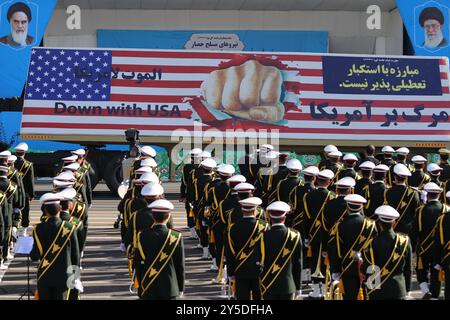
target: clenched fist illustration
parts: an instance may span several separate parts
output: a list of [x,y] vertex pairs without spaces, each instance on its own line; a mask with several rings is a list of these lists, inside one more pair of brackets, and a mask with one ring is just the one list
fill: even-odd
[[238,66],[235,66],[224,69],[213,71],[202,84],[203,95],[209,105],[217,109],[241,118],[252,120],[272,122],[276,122],[283,119],[285,111],[284,107],[280,100],[283,80],[280,72],[276,67],[270,66],[265,66],[255,60],[250,60]]

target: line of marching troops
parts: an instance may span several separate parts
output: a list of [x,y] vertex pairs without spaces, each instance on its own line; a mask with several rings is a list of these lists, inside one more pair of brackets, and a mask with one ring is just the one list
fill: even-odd
[[[63,164],[59,172],[53,179],[53,189],[39,198],[42,213],[39,223],[32,228],[33,244],[29,256],[34,261],[38,261],[37,272],[37,289],[35,293],[35,299],[46,300],[75,300],[79,298],[79,293],[83,291],[80,275],[81,261],[88,228],[88,210],[92,202],[92,193],[90,181],[91,168],[86,158],[86,151],[82,149],[71,151],[72,155],[62,159]],[[15,148],[15,156],[8,150],[0,152],[0,209],[2,220],[3,260],[13,259],[10,249],[13,241],[19,241],[21,236],[29,236],[29,205],[34,196],[34,181],[33,164],[24,158],[29,146],[25,143],[19,143]]]

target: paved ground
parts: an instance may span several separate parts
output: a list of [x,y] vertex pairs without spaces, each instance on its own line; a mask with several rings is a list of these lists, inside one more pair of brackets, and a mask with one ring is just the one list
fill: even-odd
[[[83,261],[82,280],[85,290],[81,299],[136,299],[136,295],[129,292],[130,280],[128,276],[127,261],[125,255],[119,250],[120,238],[119,230],[112,227],[117,215],[117,205],[120,199],[111,197],[105,185],[98,185],[94,194],[94,201],[93,206],[89,212],[89,231]],[[182,231],[185,236],[186,272],[185,299],[224,299],[221,295],[221,286],[211,282],[216,275],[209,270],[210,261],[201,260],[201,250],[193,248],[198,242],[187,238],[188,232],[183,204],[177,201],[179,187],[179,183],[164,183],[166,197],[175,204],[174,217],[175,228]],[[27,290],[27,258],[17,255],[8,265],[8,270],[0,270],[0,299],[17,300]],[[40,214],[38,201],[33,201],[31,207],[32,212],[31,219],[32,225],[38,222]],[[30,263],[31,292],[35,290],[36,263]],[[49,184],[45,183],[38,183],[37,188],[39,194],[48,190]],[[417,283],[414,283],[414,290],[412,294],[416,299],[421,296]],[[307,286],[303,292],[305,296],[310,290]]]

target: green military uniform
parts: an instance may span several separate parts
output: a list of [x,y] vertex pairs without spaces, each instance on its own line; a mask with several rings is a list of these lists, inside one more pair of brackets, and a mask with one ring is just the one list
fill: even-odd
[[450,215],[449,210],[439,217],[436,225],[436,229],[434,237],[433,252],[433,267],[439,265],[441,269],[440,272],[445,275],[445,300],[450,300]]
[[136,277],[139,284],[139,297],[144,300],[160,300],[175,299],[180,293],[184,291],[184,268],[185,270],[183,239],[181,233],[171,229],[168,229],[166,225],[160,224],[154,224],[151,228],[145,229],[138,233],[137,238],[137,248],[136,248],[133,262],[136,273]]
[[257,220],[253,215],[249,217],[244,217],[231,226],[225,244],[225,251],[227,266],[228,277],[235,277],[236,287],[235,296],[237,300],[259,300],[261,296],[259,284],[260,264],[260,253],[258,244],[262,236],[262,233],[267,229],[268,225],[265,221]]
[[[423,283],[430,284],[430,292],[433,298],[438,298],[440,293],[440,282],[438,278],[438,271],[433,266],[433,259],[432,250],[435,239],[435,227],[438,220],[441,215],[448,210],[448,207],[439,202],[439,200],[430,200],[424,205],[420,206],[417,210],[416,216],[413,223],[411,235],[412,246],[415,250],[417,258],[416,270],[417,280],[419,284]],[[430,272],[430,278],[428,275]]]
[[[392,300],[405,299],[406,295],[410,290],[411,279],[412,250],[410,241],[407,235],[394,232],[392,228],[382,231],[374,238],[363,252],[362,257],[363,261],[362,270],[366,277],[367,282],[373,284],[366,286],[365,298],[369,300]],[[375,281],[370,277],[371,273],[367,271],[372,269],[375,265],[380,268],[379,287],[377,287],[376,274],[374,275]]]
[[443,169],[441,175],[441,180],[446,182],[447,181],[450,179],[450,163],[448,160],[444,161],[441,159],[439,163],[439,166]]
[[355,188],[354,189],[354,193],[363,196],[365,192],[364,189],[365,188],[371,184],[372,184],[372,180],[371,179],[366,177],[359,178],[361,179],[356,180]]
[[40,300],[61,300],[65,299],[65,293],[68,289],[67,285],[67,281],[69,277],[68,270],[69,266],[79,266],[79,253],[78,242],[75,233],[76,227],[72,224],[63,220],[59,217],[49,217],[46,221],[42,222],[35,226],[33,233],[34,242],[30,257],[33,261],[40,261],[38,268],[37,283],[37,289]]
[[338,274],[343,284],[343,296],[344,300],[357,300],[361,285],[361,274],[360,265],[358,255],[368,244],[371,239],[376,235],[376,230],[375,221],[363,217],[362,213],[350,213],[340,220],[330,233],[331,237],[328,248],[328,252],[331,271],[334,274]]
[[[2,191],[0,191],[0,246],[3,242],[4,240],[4,218],[3,213],[6,209],[6,206],[7,202],[5,193]],[[1,245],[0,247],[0,251],[1,249]]]
[[386,180],[386,184],[390,187],[392,186],[394,181],[394,178],[393,167],[398,163],[391,158],[386,158],[382,160],[381,163],[389,167],[389,171],[387,173]]
[[3,234],[2,253],[2,257],[6,262],[9,250],[9,246],[11,242],[13,221],[14,213],[14,208],[19,208],[19,199],[17,185],[12,182],[5,176],[0,176],[0,191],[4,193],[6,197],[5,203],[3,207],[3,222],[4,230]]
[[303,199],[304,195],[310,192],[315,189],[313,182],[304,182],[304,184],[300,185],[293,189],[290,195],[289,203],[290,203],[292,209],[290,213],[287,217],[286,224],[289,227],[293,228],[301,232],[303,242],[305,238],[304,228],[302,230],[302,224],[304,220],[304,214]]
[[422,170],[415,170],[408,179],[408,186],[413,187],[417,187],[420,191],[426,183],[430,182],[431,178],[431,177]]
[[196,229],[199,235],[200,241],[203,248],[208,247],[208,244],[207,221],[204,215],[205,211],[205,203],[207,196],[208,191],[207,186],[213,181],[214,177],[213,173],[201,173],[203,174],[194,180],[194,185],[192,189],[193,196],[190,196],[194,199],[193,204],[193,209],[195,217],[196,225]]
[[129,223],[131,217],[134,212],[146,206],[146,203],[141,194],[142,186],[135,185],[130,188],[120,202],[118,206],[118,210],[122,216],[121,227],[121,237],[123,243],[125,238],[125,237]]
[[363,189],[363,193],[362,195],[367,201],[364,210],[365,215],[370,218],[377,219],[374,215],[375,210],[384,203],[384,193],[387,188],[386,184],[381,180],[376,180],[371,184],[367,186]]
[[294,298],[294,292],[301,290],[302,258],[302,243],[300,235],[298,231],[288,228],[283,224],[273,224],[268,231],[263,232],[263,238],[261,242],[261,264],[262,268],[261,279],[261,292],[264,300],[288,300]]
[[29,221],[30,201],[35,197],[34,184],[34,171],[33,164],[29,161],[26,160],[22,157],[18,157],[14,164],[15,167],[19,172],[22,178],[25,193],[24,206],[21,213],[22,217],[21,223],[22,227],[29,227]]
[[17,186],[16,197],[13,210],[13,227],[19,228],[21,224],[22,217],[21,212],[25,206],[26,195],[23,183],[22,177],[17,170],[12,165],[8,173],[8,179],[12,182]]
[[302,182],[300,178],[296,175],[288,175],[286,178],[278,182],[278,183],[269,202],[278,201],[282,201],[288,203],[289,203],[290,199],[291,192],[298,186],[302,186]]
[[182,173],[183,171],[180,187],[180,196],[185,199],[185,207],[187,218],[187,223],[189,228],[193,228],[195,225],[195,223],[193,215],[191,215],[191,209],[190,205],[192,200],[188,198],[188,193],[189,195],[188,189],[193,187],[193,181],[191,180],[192,176],[192,171],[199,165],[197,164],[192,163],[188,163],[183,165]]
[[333,199],[329,200],[325,205],[324,209],[320,218],[323,232],[322,236],[324,248],[324,251],[327,251],[325,246],[326,246],[329,240],[329,234],[337,222],[343,219],[347,209],[347,204],[344,199],[346,195],[338,195]]

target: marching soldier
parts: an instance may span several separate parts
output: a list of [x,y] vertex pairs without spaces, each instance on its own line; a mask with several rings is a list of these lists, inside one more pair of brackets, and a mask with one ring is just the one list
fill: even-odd
[[141,163],[142,160],[149,158],[154,158],[156,155],[156,151],[150,146],[141,146],[143,147],[139,147],[139,155],[134,162],[131,167],[130,172],[130,178],[129,176],[130,181],[136,178],[135,174],[135,170],[136,170],[143,166]]
[[[218,211],[219,211],[220,221],[224,230],[228,230],[228,225],[231,218],[231,213],[235,207],[239,206],[239,201],[240,200],[236,187],[246,181],[245,177],[241,175],[235,175],[226,180],[231,190],[230,195],[225,199],[219,202]],[[252,187],[248,190],[250,191],[254,190],[254,186],[250,185]],[[242,194],[242,189],[241,192]]]
[[191,239],[198,239],[195,229],[195,224],[193,212],[191,211],[192,199],[187,198],[190,193],[187,190],[193,186],[193,182],[191,179],[192,176],[191,173],[194,169],[200,165],[200,160],[199,155],[201,154],[202,150],[198,148],[195,148],[189,151],[191,162],[183,164],[182,172],[183,172],[181,181],[180,190],[180,202],[185,202],[185,207],[187,218],[187,223],[190,230],[190,235]]
[[264,232],[261,242],[260,251],[260,265],[262,269],[260,276],[260,281],[261,293],[264,300],[292,300],[295,298],[299,299],[301,295],[302,253],[302,243],[299,231],[297,231],[286,227],[284,223],[286,215],[290,210],[289,204],[279,201],[275,201],[267,207],[267,211],[270,216],[270,229]]
[[13,183],[17,186],[15,206],[14,207],[13,215],[12,238],[16,238],[17,231],[21,224],[22,215],[21,213],[25,205],[25,200],[26,196],[22,177],[19,172],[14,166],[14,164],[17,159],[16,155],[12,155],[8,157],[7,163],[9,167],[8,178]]
[[[358,163],[361,164],[368,161],[373,163],[375,165],[381,164],[379,160],[375,158],[375,152],[376,150],[374,145],[368,145],[366,148],[365,153],[365,157]],[[359,166],[358,167],[359,169]]]
[[305,240],[305,246],[308,247],[307,256],[311,258],[311,262],[310,266],[313,273],[311,276],[313,284],[312,283],[313,292],[309,294],[309,297],[313,299],[320,299],[323,295],[323,288],[319,285],[323,284],[324,280],[325,267],[323,259],[323,253],[325,250],[322,237],[323,227],[321,223],[322,214],[326,204],[328,201],[334,199],[335,194],[327,189],[334,177],[333,171],[326,169],[318,172],[316,179],[316,188],[304,196],[303,201],[303,206],[305,214],[306,215],[304,224]]
[[340,161],[341,156],[342,158],[342,152],[338,151],[333,151],[329,153],[328,154],[329,164],[324,168],[330,170],[335,174],[343,168],[343,164]]
[[441,180],[445,182],[446,181],[450,179],[450,161],[449,163],[450,150],[449,150],[445,148],[440,148],[439,151],[440,156],[439,165],[443,170],[441,178]]
[[[393,153],[395,153],[395,150],[390,146],[386,146],[382,148],[382,153],[383,151],[384,159],[380,162],[383,164],[389,167],[389,168],[393,167],[396,163],[393,159]],[[387,173],[387,178],[386,182],[389,187],[392,186],[394,179],[391,171],[389,171],[388,175]]]
[[[260,146],[260,149],[257,149],[255,153],[251,158],[249,170],[250,175],[249,176],[249,180],[246,181],[251,184],[256,186],[259,176],[260,169],[269,165],[272,158],[274,147],[269,144],[264,144]],[[269,155],[269,157],[266,156]]]
[[153,226],[140,231],[137,236],[137,246],[134,258],[134,267],[136,271],[136,277],[139,287],[139,298],[143,300],[172,300],[182,296],[184,289],[185,267],[183,241],[181,232],[168,228],[167,223],[174,207],[172,203],[164,199],[160,199],[150,203],[149,208],[151,209],[154,222]]
[[327,168],[331,163],[331,162],[329,159],[329,153],[338,151],[338,149],[336,146],[332,145],[328,145],[324,147],[323,154],[324,156],[320,162],[319,165],[320,170],[323,170]]
[[347,213],[343,219],[337,222],[331,233],[331,237],[328,248],[330,268],[332,273],[332,281],[342,281],[343,296],[344,300],[363,300],[362,278],[361,267],[361,252],[369,243],[376,234],[376,230],[375,221],[364,217],[363,212],[363,205],[368,201],[358,194],[350,194],[344,197],[347,209]]
[[396,232],[401,232],[410,235],[416,209],[420,206],[420,200],[418,192],[412,188],[406,185],[407,178],[412,174],[404,164],[396,164],[393,169],[395,177],[394,186],[384,192],[384,204],[392,206],[400,215],[394,224],[393,222],[393,227]]
[[427,159],[420,155],[415,155],[417,156],[412,157],[411,161],[414,163],[414,171],[408,179],[408,184],[410,187],[414,187],[418,189],[418,190],[422,190],[424,185],[430,181],[431,179],[429,175],[424,172],[425,163],[427,162]]
[[355,155],[351,153],[347,153],[343,158],[343,162],[344,164],[342,168],[335,173],[335,181],[337,181],[345,177],[350,177],[356,180],[358,175],[354,168],[358,160],[358,159]]
[[192,181],[193,185],[197,179],[203,175],[203,166],[202,168],[201,163],[203,160],[210,159],[211,157],[211,153],[208,151],[202,151],[202,152],[199,157],[200,159],[200,164],[195,168],[191,172],[191,178],[190,180]]
[[274,172],[270,178],[270,184],[268,188],[267,199],[267,201],[269,201],[271,194],[276,193],[276,190],[279,182],[285,179],[288,175],[289,171],[286,164],[288,159],[289,155],[288,153],[282,153],[278,154],[279,162],[277,166],[277,170],[275,171]]
[[277,172],[278,168],[276,159],[278,159],[279,153],[275,151],[270,151],[265,154],[260,154],[261,163],[256,182],[254,185],[256,189],[255,192],[255,196],[261,198],[263,202],[262,207],[267,206],[268,198],[270,194],[272,185],[272,180],[274,176],[274,172]]
[[400,164],[398,163],[405,165],[411,172],[413,169],[406,161],[407,157],[409,153],[410,152],[408,148],[404,147],[401,147],[396,150],[397,156],[397,164]]
[[[419,285],[423,295],[422,300],[428,300],[432,298],[438,299],[440,292],[440,283],[438,277],[438,271],[432,266],[432,250],[434,239],[435,228],[437,221],[441,215],[448,211],[449,208],[440,202],[439,197],[442,190],[439,186],[432,182],[425,184],[424,189],[427,193],[427,203],[417,209],[416,219],[414,221],[411,234],[412,247],[415,248],[417,259],[416,272]],[[430,272],[430,278],[427,276]]]
[[393,207],[384,205],[376,209],[375,212],[379,219],[379,227],[378,234],[369,244],[363,252],[362,256],[363,262],[362,267],[362,271],[366,278],[366,293],[365,297],[369,300],[394,300],[405,299],[410,290],[411,280],[411,274],[412,254],[411,241],[407,235],[395,232],[393,226],[395,220],[399,218],[400,214]]
[[[439,282],[443,276],[445,283],[444,300],[450,300],[450,215],[449,210],[442,215],[439,218],[436,225],[436,229],[434,235],[433,254],[433,258],[432,262],[433,268],[439,272]],[[450,198],[450,192],[446,192],[446,198]]]
[[361,178],[357,180],[355,186],[355,191],[354,189],[355,194],[363,195],[364,193],[364,188],[365,188],[372,183],[372,171],[375,167],[376,165],[371,161],[365,161],[359,165],[359,169],[361,173]]
[[302,170],[302,165],[300,161],[296,159],[290,159],[286,164],[286,168],[288,169],[288,173],[286,178],[278,182],[278,183],[275,189],[272,193],[272,195],[269,199],[269,203],[276,201],[282,201],[288,203],[289,201],[291,192],[298,186],[300,186],[302,183],[299,176]]
[[389,171],[389,167],[383,164],[379,164],[373,168],[373,178],[374,182],[363,189],[363,196],[367,201],[364,212],[366,216],[372,219],[376,220],[378,218],[374,215],[375,209],[384,204],[384,194],[388,187],[386,183],[387,174]]
[[262,204],[262,200],[256,197],[250,197],[239,201],[243,217],[231,226],[229,230],[225,247],[228,275],[230,279],[230,283],[235,283],[235,294],[236,300],[260,300],[261,296],[259,283],[260,265],[260,253],[257,245],[261,239],[264,231],[268,228],[267,222],[256,219],[257,207]]
[[[236,185],[235,189],[237,193],[239,201],[244,200],[248,198],[253,197],[253,193],[255,189],[253,185],[244,182]],[[242,210],[240,205],[237,205],[229,211],[227,215],[228,219],[227,226],[227,230],[229,231],[232,225],[242,218],[243,214]],[[265,220],[262,214],[262,209],[258,208],[256,216],[259,219]]]
[[227,198],[231,191],[227,181],[235,172],[234,166],[225,164],[218,167],[216,171],[219,177],[213,181],[208,188],[205,206],[208,208],[208,213],[206,217],[208,221],[209,231],[209,245],[211,253],[213,257],[211,268],[212,271],[217,271],[220,264],[223,242],[224,231],[223,226],[220,222],[219,209],[219,203],[223,200]]
[[[76,236],[76,226],[69,222],[63,221],[60,217],[61,208],[60,203],[62,196],[58,194],[50,193],[46,193],[41,198],[42,210],[48,218],[44,221],[36,225],[33,231],[34,244],[29,257],[34,261],[39,261],[37,273],[37,294],[36,298],[40,300],[64,300],[66,297],[65,293],[68,289],[69,277],[75,277],[70,272],[69,266],[79,266],[79,253],[78,242]],[[82,291],[81,281],[75,278],[71,286]]]
[[80,166],[78,173],[80,176],[79,180],[83,180],[84,186],[85,184],[86,196],[86,202],[90,208],[92,201],[92,191],[91,178],[94,174],[93,169],[92,169],[90,164],[86,159],[86,151],[83,149],[78,149],[70,152],[72,153],[72,154],[77,156],[78,158],[76,161]]
[[34,188],[34,173],[33,164],[29,161],[25,159],[25,155],[28,150],[28,146],[26,143],[22,142],[15,147],[15,155],[18,157],[14,164],[15,167],[19,172],[22,177],[23,184],[25,191],[24,207],[21,212],[22,217],[21,222],[22,227],[29,227],[29,221],[30,201],[34,199],[35,195]]
[[434,163],[430,163],[427,167],[427,171],[431,178],[430,181],[435,183],[439,186],[442,187],[443,183],[440,178],[443,170],[438,164]]

